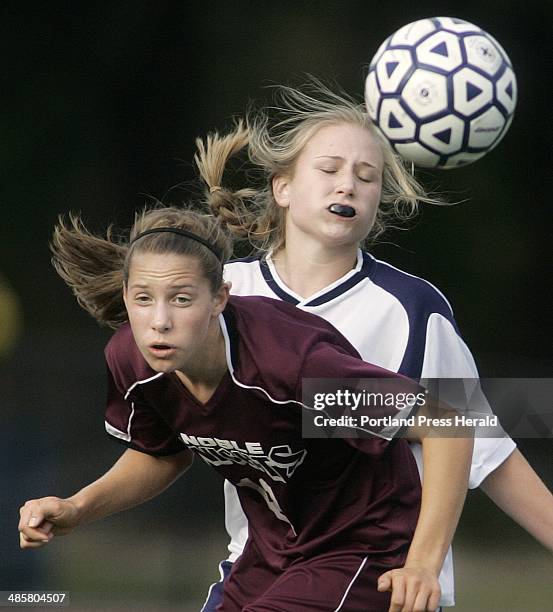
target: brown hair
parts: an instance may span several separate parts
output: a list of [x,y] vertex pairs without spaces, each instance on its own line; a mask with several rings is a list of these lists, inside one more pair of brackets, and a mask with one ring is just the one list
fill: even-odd
[[[53,255],[52,262],[56,270],[73,292],[79,304],[101,324],[116,328],[128,319],[122,296],[123,284],[127,282],[130,261],[134,253],[172,253],[197,257],[213,293],[221,286],[223,262],[232,254],[232,243],[223,223],[212,215],[199,213],[186,208],[168,207],[159,205],[136,214],[134,223],[128,240],[116,240],[111,225],[103,238],[89,232],[78,215],[70,214],[67,222],[60,216],[53,235],[51,246]],[[221,261],[206,247],[199,242],[171,233],[153,233],[142,237],[136,242],[132,242],[138,235],[146,230],[161,227],[172,227],[187,230],[210,242],[222,255]]]

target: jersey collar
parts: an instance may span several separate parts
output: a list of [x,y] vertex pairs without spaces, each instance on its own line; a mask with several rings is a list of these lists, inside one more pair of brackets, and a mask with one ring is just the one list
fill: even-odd
[[343,294],[371,274],[376,264],[375,260],[369,255],[358,248],[356,266],[339,279],[307,298],[302,297],[291,290],[279,276],[270,253],[259,262],[261,272],[267,284],[276,295],[282,300],[297,306],[306,307],[314,307],[327,302]]

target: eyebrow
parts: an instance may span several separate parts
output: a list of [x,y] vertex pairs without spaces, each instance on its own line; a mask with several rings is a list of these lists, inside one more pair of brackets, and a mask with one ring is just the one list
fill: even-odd
[[[193,284],[185,284],[177,283],[168,286],[168,288],[172,290],[187,289],[193,289],[197,286]],[[130,284],[130,287],[138,289],[147,289],[151,286],[148,283],[137,282]]]
[[[343,161],[345,159],[344,158],[340,156],[327,155],[324,155],[320,156],[316,156],[315,159],[325,158],[339,161]],[[378,169],[378,167],[373,164],[370,163],[365,161],[361,161],[357,163],[363,165],[370,167],[371,168]]]

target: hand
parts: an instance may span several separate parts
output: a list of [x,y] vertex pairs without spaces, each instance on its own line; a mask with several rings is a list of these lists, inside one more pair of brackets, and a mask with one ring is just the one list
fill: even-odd
[[20,545],[21,549],[38,548],[50,542],[57,535],[65,535],[74,529],[79,524],[79,513],[74,503],[68,500],[55,497],[47,497],[28,501],[20,508],[20,519],[18,528],[20,533]]
[[421,612],[434,611],[438,609],[441,592],[437,575],[423,567],[412,566],[391,570],[381,575],[378,581],[378,592],[392,591],[391,602],[389,612]]

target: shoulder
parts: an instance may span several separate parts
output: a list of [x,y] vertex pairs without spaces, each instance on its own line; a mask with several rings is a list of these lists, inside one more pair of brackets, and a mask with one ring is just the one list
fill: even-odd
[[135,342],[129,323],[124,323],[115,333],[108,342],[104,350],[107,365],[117,385],[122,391],[128,389],[135,383],[155,376],[157,374],[148,365],[142,356]]
[[224,269],[224,280],[232,283],[231,292],[236,295],[266,295],[267,287],[260,264],[260,256],[256,256],[239,259],[234,259],[226,263]]
[[448,300],[438,288],[428,281],[422,278],[406,272],[384,261],[377,259],[365,252],[365,257],[370,258],[374,261],[371,276],[371,281],[398,301],[411,317],[423,315],[427,318],[434,313],[439,314],[453,322],[453,310]]
[[252,255],[247,257],[241,258],[234,258],[225,263],[225,268],[230,267],[234,267],[238,266],[238,267],[250,264],[257,262],[261,259],[262,255]]
[[471,354],[462,337],[454,317],[451,305],[442,292],[431,283],[424,279],[401,270],[384,261],[376,260],[371,280],[381,288],[392,296],[397,306],[401,308],[406,318],[408,332],[401,362],[398,371],[413,378],[426,378],[474,376],[477,371]]
[[223,315],[229,340],[231,373],[241,386],[263,388],[270,397],[280,401],[300,398],[301,375],[304,365],[313,355],[323,354],[326,362],[331,354],[339,353],[360,360],[357,350],[332,325],[320,317],[303,311],[279,300],[257,296],[232,296]]
[[138,350],[131,329],[130,324],[127,322],[122,325],[112,336],[105,347],[105,355],[108,362],[113,362],[117,360],[134,360],[135,354]]
[[250,257],[231,259],[224,266],[225,279],[229,276],[234,276],[244,274],[253,274],[259,267],[260,256],[250,256]]
[[229,303],[241,332],[247,336],[257,338],[261,344],[265,340],[272,339],[287,351],[295,350],[299,351],[320,342],[328,342],[335,343],[351,350],[352,354],[358,354],[349,342],[331,323],[316,315],[302,310],[291,304],[276,299],[259,296],[231,296]]

